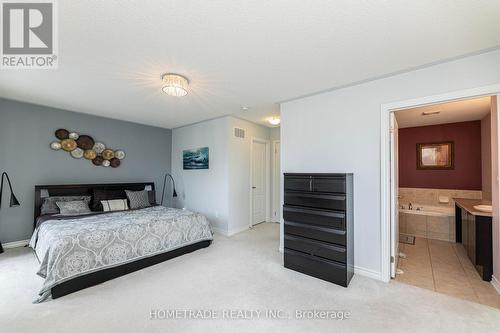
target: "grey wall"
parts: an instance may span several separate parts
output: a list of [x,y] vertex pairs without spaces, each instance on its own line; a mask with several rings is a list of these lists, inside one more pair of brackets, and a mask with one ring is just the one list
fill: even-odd
[[[4,193],[2,209],[0,211],[0,239],[3,243],[27,239],[31,236],[32,230],[34,203],[34,185],[51,184],[134,182],[154,181],[157,188],[157,200],[159,201],[164,172],[170,171],[171,161],[172,134],[171,130],[137,124],[30,104],[0,99],[0,171],[7,171],[13,183],[15,194],[21,202],[21,207],[8,208],[9,193]],[[55,140],[54,131],[59,128],[63,128],[91,136],[116,149],[123,149],[127,155],[120,167],[115,169],[93,166],[91,162],[83,159],[78,160],[71,158],[67,152],[50,150],[49,143]]]

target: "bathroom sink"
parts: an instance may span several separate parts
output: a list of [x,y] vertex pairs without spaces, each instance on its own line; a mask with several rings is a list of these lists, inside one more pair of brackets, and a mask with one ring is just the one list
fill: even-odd
[[491,213],[492,211],[492,206],[490,205],[476,205],[474,206],[473,207],[473,208],[480,211],[485,212]]

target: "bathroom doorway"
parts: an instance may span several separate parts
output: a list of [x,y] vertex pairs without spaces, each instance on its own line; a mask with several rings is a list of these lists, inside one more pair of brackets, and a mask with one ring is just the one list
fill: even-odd
[[[500,295],[491,282],[493,277],[493,222],[492,201],[494,194],[498,199],[498,183],[493,174],[498,175],[498,134],[497,100],[496,96],[487,95],[397,110],[390,114],[391,128],[390,138],[391,162],[392,225],[391,232],[391,277],[398,282],[405,283],[479,303],[500,308]],[[484,245],[489,242],[489,247]]]

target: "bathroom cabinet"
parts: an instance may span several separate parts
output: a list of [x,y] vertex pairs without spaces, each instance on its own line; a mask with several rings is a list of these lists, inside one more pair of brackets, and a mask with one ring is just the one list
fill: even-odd
[[457,235],[459,232],[461,237],[457,237],[457,242],[461,242],[469,258],[479,274],[484,281],[491,281],[493,271],[492,250],[492,216],[477,215],[477,212],[464,202],[464,198],[459,201],[457,199],[456,212]]

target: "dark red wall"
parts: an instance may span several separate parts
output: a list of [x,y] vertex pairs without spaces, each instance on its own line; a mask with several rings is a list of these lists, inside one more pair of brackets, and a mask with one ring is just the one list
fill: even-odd
[[[405,128],[399,130],[399,187],[422,188],[452,189],[475,190],[481,190],[482,186],[481,171],[481,121],[470,121],[457,123],[439,125]],[[454,170],[417,170],[417,163],[416,144],[419,143],[440,142],[438,141],[454,141],[455,155],[455,166]]]

